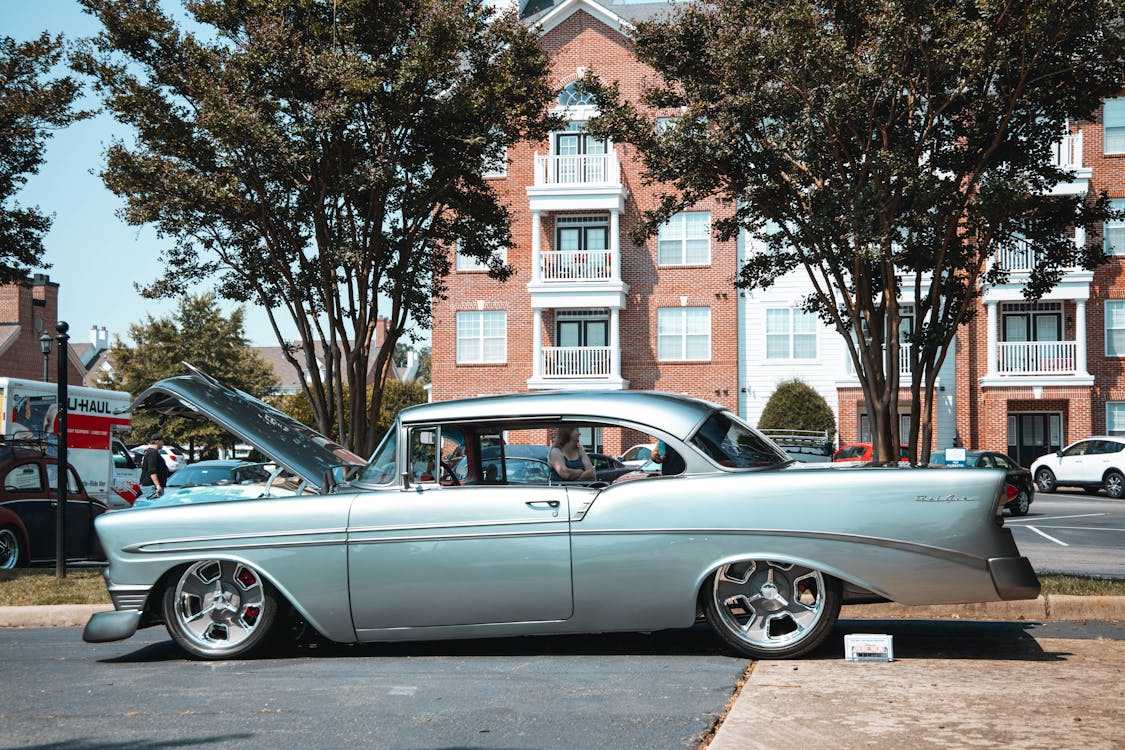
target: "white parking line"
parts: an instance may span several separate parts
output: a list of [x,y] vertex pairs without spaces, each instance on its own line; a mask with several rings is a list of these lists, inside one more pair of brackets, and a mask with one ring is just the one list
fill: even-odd
[[1042,526],[1042,528],[1055,529],[1079,530],[1086,531],[1110,531],[1125,532],[1125,528],[1101,527],[1080,527],[1057,525],[1051,525],[1050,524]]
[[1023,528],[1027,528],[1044,537],[1045,538],[1062,546],[1069,546],[1068,544],[1057,539],[1041,531],[1037,528],[1033,526],[1026,526]]
[[1006,523],[1029,522],[1033,522],[1038,523],[1047,520],[1057,520],[1073,518],[1096,517],[1106,516],[1110,514],[1104,513],[1094,513],[1067,515],[1048,517],[1022,518],[1012,518],[1006,519]]

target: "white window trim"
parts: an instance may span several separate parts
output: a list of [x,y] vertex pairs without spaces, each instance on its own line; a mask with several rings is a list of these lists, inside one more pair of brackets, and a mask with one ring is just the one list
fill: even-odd
[[[1122,240],[1120,247],[1114,253],[1114,247],[1110,243],[1110,231],[1113,230],[1125,233],[1125,219],[1119,219],[1117,220],[1108,220],[1103,223],[1103,248],[1106,255],[1117,256],[1125,255],[1125,239]],[[1121,210],[1125,209],[1125,198],[1115,198],[1110,200],[1110,207],[1114,210]]]
[[[487,264],[469,256],[465,255],[460,252],[460,245],[458,242],[455,247],[455,271],[466,273],[487,273],[489,269]],[[494,256],[499,257],[503,263],[507,263],[507,247],[502,247],[494,252]]]
[[491,170],[487,169],[482,173],[483,179],[499,179],[507,177],[508,171],[508,150],[505,146],[501,151],[499,163],[499,168]]
[[[710,362],[712,358],[712,308],[703,306],[682,306],[657,308],[657,361],[664,362]],[[707,352],[705,357],[687,358],[687,339],[689,335],[696,336],[700,334],[687,334],[687,310],[697,310],[702,309],[707,311]],[[673,334],[662,334],[660,328],[660,313],[665,310],[674,311],[681,311],[681,327],[679,351],[680,357],[662,357],[660,351],[660,340],[662,336],[669,336]]]
[[[712,245],[711,216],[710,211],[682,211],[670,217],[669,221],[661,225],[658,230],[656,254],[658,267],[706,267],[712,265]],[[701,239],[687,237],[687,223],[686,214],[700,213],[707,215],[707,229],[706,233],[707,247],[707,257],[705,262],[687,262],[687,243],[689,239]],[[670,241],[678,241],[680,246],[679,262],[665,262],[661,260],[660,243]],[[665,229],[670,227],[672,221],[679,219],[680,228],[679,237],[669,237],[664,235]]]
[[[455,313],[455,355],[457,364],[507,364],[507,345],[508,341],[507,326],[507,310],[462,310]],[[504,326],[503,347],[501,358],[494,360],[484,359],[485,348],[484,344],[485,340],[501,337],[484,337],[483,332],[483,326],[484,316],[490,313],[494,314],[498,313],[503,315]],[[478,323],[477,328],[478,332],[474,339],[480,342],[481,359],[462,359],[460,346],[458,346],[461,340],[459,320],[461,315],[469,315],[476,316]]]
[[[1103,117],[1102,121],[1103,147],[1103,154],[1108,155],[1118,155],[1125,154],[1125,150],[1109,150],[1106,135],[1107,131],[1111,129],[1106,121],[1105,112],[1111,101],[1118,101],[1125,102],[1125,97],[1111,97],[1103,101]],[[1123,122],[1112,127],[1113,130],[1121,130],[1125,129],[1125,120]],[[1121,106],[1125,110],[1125,103]]]
[[[789,312],[789,322],[787,334],[789,356],[784,358],[768,356],[768,345],[764,347],[762,361],[766,364],[785,364],[795,362],[809,363],[810,362],[819,362],[821,349],[819,321],[811,333],[796,334],[794,330],[794,313],[800,313],[804,315],[813,315],[815,321],[816,316],[790,305],[779,305],[764,308],[766,312],[763,316],[763,336],[768,343],[768,336],[781,336],[781,333],[770,333],[768,329],[768,310],[784,310]],[[813,335],[815,343],[815,353],[813,357],[794,357],[794,335],[808,336]]]
[[1105,405],[1105,414],[1106,418],[1105,427],[1105,434],[1112,436],[1121,437],[1125,436],[1125,425],[1122,425],[1122,428],[1115,433],[1111,427],[1110,420],[1111,406],[1117,404],[1125,408],[1125,401],[1107,401]]
[[1104,343],[1105,356],[1112,358],[1125,358],[1125,352],[1118,354],[1112,354],[1108,351],[1110,338],[1109,333],[1112,330],[1125,330],[1125,328],[1119,329],[1111,329],[1109,325],[1110,319],[1110,306],[1116,304],[1125,306],[1125,299],[1110,299],[1103,302],[1103,321]]

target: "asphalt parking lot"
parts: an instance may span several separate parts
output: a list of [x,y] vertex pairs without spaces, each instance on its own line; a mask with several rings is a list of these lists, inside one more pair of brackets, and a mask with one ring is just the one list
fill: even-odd
[[1029,558],[1038,573],[1060,573],[1125,579],[1125,500],[1115,500],[1103,495],[1088,495],[1080,491],[1063,490],[1055,493],[1037,493],[1029,514],[1023,517],[1005,516],[1005,523],[1012,531],[1021,552]]

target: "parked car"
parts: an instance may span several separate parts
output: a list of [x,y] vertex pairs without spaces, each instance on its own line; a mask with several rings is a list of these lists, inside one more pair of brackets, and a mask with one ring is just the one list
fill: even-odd
[[[965,468],[994,468],[1006,471],[1006,482],[1016,489],[1012,499],[1005,507],[1014,516],[1026,516],[1034,499],[1035,486],[1030,470],[1021,466],[1005,454],[996,451],[968,450],[965,454]],[[948,466],[946,451],[942,450],[931,453],[930,464],[936,466]]]
[[[832,462],[871,462],[873,459],[873,443],[854,443],[843,446],[832,455]],[[909,461],[909,449],[907,445],[900,445],[900,462]]]
[[253,498],[265,495],[282,496],[293,494],[295,488],[284,483],[264,463],[254,463],[232,460],[207,460],[188,465],[169,477],[165,491],[160,497],[147,498],[142,496],[133,504],[135,508]]
[[[669,394],[629,391],[536,393],[429,403],[403,409],[366,465],[352,473],[352,455],[300,422],[199,372],[158,382],[138,397],[137,404],[167,415],[206,416],[288,468],[319,494],[107,513],[97,520],[97,532],[110,560],[105,577],[116,611],[94,614],[83,633],[90,643],[126,639],[140,627],[163,623],[178,646],[199,659],[241,658],[261,646],[295,614],[330,641],[372,642],[691,628],[700,611],[726,645],[752,658],[788,658],[816,649],[831,633],[842,604],[881,601],[927,604],[1035,598],[1041,588],[1031,566],[997,517],[1006,495],[1000,472],[869,468],[788,470],[794,463],[768,440],[717,404]],[[529,435],[576,425],[653,434],[684,461],[682,473],[623,483],[481,484],[484,442],[493,435]],[[467,474],[461,480],[444,466],[454,454],[466,457]]]
[[1040,492],[1054,492],[1058,486],[1080,487],[1090,494],[1094,494],[1103,488],[1109,497],[1117,499],[1125,497],[1125,438],[1113,436],[1093,436],[1073,443],[1058,452],[1042,456],[1033,462],[1031,471]]
[[[170,474],[174,473],[187,464],[187,458],[185,452],[180,448],[173,446],[165,445],[160,448],[162,458],[164,458],[169,470]],[[133,454],[135,464],[139,468],[145,452],[149,446],[147,445],[142,445],[132,448],[130,452]]]
[[[56,562],[56,511],[58,499],[58,460],[38,450],[2,443],[0,449],[0,569]],[[104,559],[94,531],[94,520],[106,511],[105,503],[89,495],[73,466],[68,466],[66,552],[69,561],[99,560]]]
[[794,459],[806,463],[822,463],[831,461],[834,454],[834,447],[827,431],[764,429],[760,432],[772,440]]
[[630,448],[617,458],[624,466],[634,468],[639,467],[651,459],[652,455],[657,449],[656,443],[650,443],[635,445]]

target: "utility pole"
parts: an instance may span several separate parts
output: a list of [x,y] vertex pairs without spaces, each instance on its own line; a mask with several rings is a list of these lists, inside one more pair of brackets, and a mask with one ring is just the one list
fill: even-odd
[[66,578],[66,547],[68,486],[69,480],[67,448],[68,438],[67,418],[68,408],[67,356],[69,336],[67,334],[69,327],[65,321],[59,321],[56,326],[58,334],[56,338],[58,348],[57,365],[57,411],[58,437],[56,482],[58,487],[56,514],[56,579],[60,580]]

